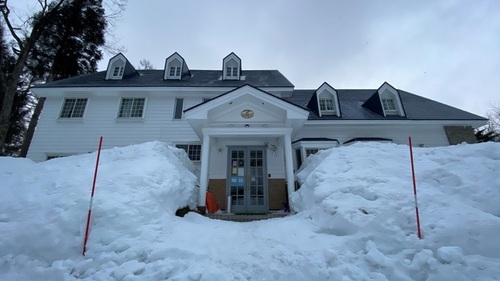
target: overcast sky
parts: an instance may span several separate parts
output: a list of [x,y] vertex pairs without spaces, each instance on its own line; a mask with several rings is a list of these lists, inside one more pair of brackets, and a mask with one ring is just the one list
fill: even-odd
[[[219,1],[199,1],[129,0],[126,10],[113,30],[117,41],[124,49],[124,55],[137,67],[141,59],[147,59],[158,69],[163,68],[165,59],[174,52],[178,52],[186,61],[190,69],[221,69],[223,57],[234,51],[242,60],[242,69],[277,69],[293,83],[296,89],[316,89],[325,81],[337,89],[356,88],[377,88],[385,81],[398,88],[484,116],[489,110],[490,105],[500,103],[500,0],[403,1],[348,0],[302,1],[287,0]],[[115,54],[106,54],[105,58],[99,65],[99,70],[105,70],[108,59]]]

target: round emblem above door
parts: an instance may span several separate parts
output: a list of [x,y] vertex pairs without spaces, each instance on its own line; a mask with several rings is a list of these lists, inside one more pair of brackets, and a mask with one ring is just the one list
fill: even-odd
[[254,116],[254,112],[253,111],[249,109],[246,109],[241,111],[241,117],[245,119],[250,119]]

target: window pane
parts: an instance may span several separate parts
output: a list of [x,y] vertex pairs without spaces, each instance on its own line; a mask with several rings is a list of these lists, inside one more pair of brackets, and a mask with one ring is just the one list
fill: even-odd
[[396,108],[394,100],[390,98],[383,98],[382,101],[384,109],[385,110],[393,111],[397,109]]
[[296,154],[297,164],[297,168],[299,168],[302,164],[302,160],[301,149],[299,148],[300,149],[296,149]]
[[306,157],[307,157],[318,152],[318,148],[310,148],[306,149]]
[[193,161],[200,161],[201,159],[201,145],[189,145],[189,150],[188,154],[190,159]]
[[77,99],[74,107],[73,112],[71,117],[79,118],[83,117],[83,115],[85,108],[87,100],[88,99]]
[[142,117],[143,110],[145,102],[145,99],[143,98],[138,98],[133,100],[133,105],[131,111],[130,117]]
[[123,98],[122,101],[120,108],[119,115],[119,117],[130,117],[130,112],[132,107],[133,101],[133,99],[129,98]]
[[183,149],[188,153],[188,157],[193,161],[200,161],[201,159],[201,145],[193,145],[181,144],[177,144],[176,147],[182,149]]
[[83,116],[87,101],[87,99],[65,99],[65,102],[61,111],[60,118],[79,118],[83,117]]
[[174,119],[182,119],[183,101],[183,99],[182,98],[178,98],[174,101],[176,102],[175,107]]
[[335,111],[335,109],[333,99],[320,99],[320,110],[323,111]]
[[70,118],[72,114],[73,108],[76,102],[76,99],[66,99],[62,109],[60,117],[63,118]]
[[175,70],[176,72],[175,67],[170,67],[169,77],[170,76],[175,76]]
[[136,117],[142,117],[145,103],[145,98],[122,98],[121,104],[120,107],[119,116],[117,116],[121,118]]

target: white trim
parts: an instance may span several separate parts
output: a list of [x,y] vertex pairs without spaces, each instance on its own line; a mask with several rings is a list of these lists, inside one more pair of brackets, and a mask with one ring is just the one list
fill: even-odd
[[334,125],[444,125],[449,124],[470,125],[476,122],[480,124],[484,125],[486,121],[480,120],[307,120],[303,126],[312,125],[323,125],[327,126]]
[[[386,82],[384,82],[384,83],[377,91],[379,99],[380,104],[382,107],[382,111],[383,109],[384,116],[397,115],[404,117],[406,116],[406,115],[403,108],[398,91],[396,89]],[[389,99],[393,100],[394,104],[396,108],[395,110],[386,110],[384,106],[383,99],[384,95],[389,95]]]
[[[111,93],[121,94],[117,92],[142,92],[146,91],[150,94],[156,94],[164,96],[166,92],[198,92],[192,96],[199,96],[199,91],[208,92],[219,92],[217,96],[238,88],[234,86],[228,87],[131,87],[108,87],[104,86],[100,87],[96,86],[97,87],[65,87],[43,88],[33,88],[32,90],[37,96],[48,97],[55,97],[64,96],[69,92],[85,92],[85,95],[99,95]],[[259,87],[258,89],[266,92],[279,91],[289,91],[293,90],[293,87],[285,88]]]
[[285,165],[285,172],[287,183],[288,202],[291,203],[292,201],[292,196],[295,190],[295,178],[293,168],[294,164],[293,159],[293,151],[291,141],[291,137],[290,133],[286,133],[285,135],[284,133],[284,143]]
[[208,169],[210,157],[210,144],[211,134],[204,134],[203,139],[201,155],[201,163],[200,180],[199,193],[199,197],[198,206],[206,206],[206,193],[208,189],[209,175],[209,169]]
[[[146,110],[147,102],[147,97],[141,97],[124,96],[120,97],[116,115],[116,120],[140,120],[144,119]],[[122,104],[123,99],[132,99],[133,101],[136,99],[144,99],[144,102],[142,110],[141,115],[140,117],[130,117],[132,116],[126,117],[120,117],[120,111]],[[133,102],[132,105],[133,107]],[[132,107],[131,110],[132,112]]]
[[[168,57],[165,61],[164,71],[163,78],[165,80],[181,80],[183,71],[184,71],[184,66],[185,62],[183,58],[177,53],[175,53]],[[179,67],[179,75],[170,75],[170,68],[173,67]],[[175,61],[176,60],[181,64],[179,65],[171,66],[171,63]],[[177,68],[176,71],[177,73]]]
[[[58,114],[57,117],[58,120],[65,120],[63,121],[70,120],[83,120],[85,117],[87,110],[89,102],[89,98],[87,97],[76,97],[66,96],[68,97],[64,97],[60,106],[60,109]],[[71,117],[73,116],[67,117],[61,117],[61,115],[63,112],[64,107],[67,99],[73,99],[77,100],[80,99],[85,99],[86,101],[84,109],[81,117]],[[75,105],[73,107],[76,105],[76,101],[75,100]]]
[[208,134],[215,137],[220,136],[231,136],[235,137],[240,136],[260,136],[279,137],[286,134],[291,134],[292,128],[287,127],[283,128],[253,128],[252,127],[248,128],[202,128],[202,132],[204,136]]
[[[242,66],[241,68],[241,60],[236,54],[232,53],[231,53],[223,59],[223,70],[222,68],[223,74],[222,79],[225,80],[240,80]],[[233,59],[236,63],[236,66],[231,66],[227,66],[228,63],[232,61]],[[227,68],[230,67],[232,71],[231,75],[230,74],[229,76],[227,72]],[[234,74],[234,68],[236,67],[236,75],[233,75],[232,74]]]
[[[109,60],[107,69],[106,74],[106,80],[120,80],[124,77],[123,76],[127,62],[127,61],[126,57],[122,54],[121,53],[112,58]],[[118,75],[114,75],[114,71],[117,67],[120,69]]]
[[[340,117],[340,107],[339,105],[337,92],[335,89],[325,82],[316,90],[316,99],[319,116],[320,117],[322,117],[322,115],[333,115],[339,117]],[[328,95],[328,93],[331,97],[331,99],[329,98],[324,98],[322,99],[328,100],[332,100],[333,104],[334,110],[323,111],[320,104],[321,96]]]

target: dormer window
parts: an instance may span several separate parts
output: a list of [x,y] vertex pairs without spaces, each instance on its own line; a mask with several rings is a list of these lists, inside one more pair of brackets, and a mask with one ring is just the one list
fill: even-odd
[[120,66],[116,66],[113,71],[113,77],[121,77],[123,76],[124,68],[125,67]]
[[340,107],[338,100],[337,91],[326,82],[320,86],[316,92],[317,105],[318,113],[319,117],[326,115],[334,115],[340,117]]
[[228,66],[227,68],[226,66],[226,76],[229,77],[236,77],[238,76],[237,71],[238,73],[238,68],[236,67],[232,67]]
[[106,80],[119,80],[123,79],[124,76],[130,76],[135,74],[135,70],[132,65],[131,65],[123,54],[120,53],[115,56],[109,60],[108,66],[106,74]]
[[405,115],[399,95],[398,91],[393,87],[387,83],[384,83],[378,90],[378,94],[382,108],[384,116],[393,115],[398,115],[404,117]]
[[163,79],[166,80],[181,80],[184,74],[189,74],[189,70],[184,60],[178,53],[174,53],[166,59],[165,66],[164,75]]
[[393,98],[388,98],[386,97],[381,99],[382,101],[383,107],[385,112],[392,112],[396,113],[397,111],[395,103]]
[[321,109],[322,113],[335,113],[335,108],[333,98],[320,98],[319,101],[320,107],[320,111]]
[[170,67],[169,76],[172,77],[179,77],[181,74],[181,70],[180,66],[172,66]]
[[231,53],[223,59],[223,75],[222,79],[225,80],[240,80],[241,70],[241,60],[238,56],[233,53]]

